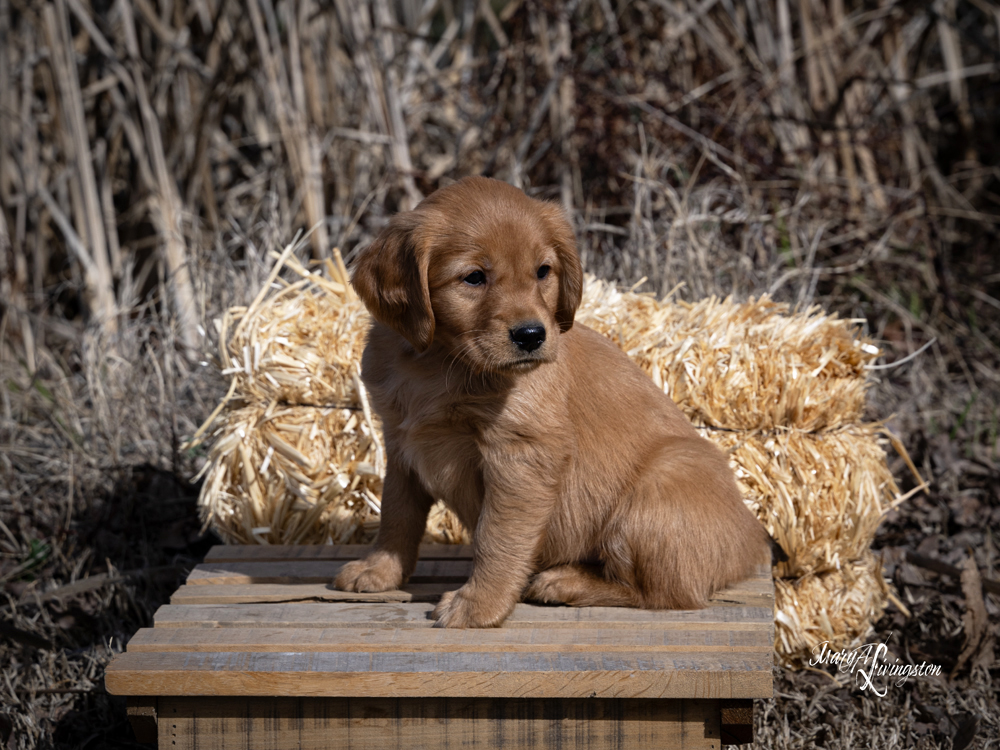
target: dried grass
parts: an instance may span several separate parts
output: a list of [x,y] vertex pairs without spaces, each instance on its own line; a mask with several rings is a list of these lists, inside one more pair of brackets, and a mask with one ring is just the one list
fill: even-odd
[[[229,395],[221,405],[209,436],[213,441],[200,500],[202,518],[230,543],[293,544],[369,542],[377,525],[385,462],[380,426],[368,403],[358,367],[370,318],[350,287],[339,253],[322,267],[326,275],[307,271],[286,247],[268,278],[275,290],[264,299],[268,286],[249,307],[232,307],[218,320],[223,374],[232,377]],[[438,504],[428,520],[427,541],[459,544],[469,539],[454,515]],[[285,264],[302,278],[292,284],[278,278],[278,272]]]
[[382,480],[376,465],[378,453],[372,427],[355,411],[345,409],[271,405],[256,404],[228,410],[220,422],[202,495],[202,514],[227,541],[235,543],[346,543],[357,539],[371,508],[378,508]]
[[[799,315],[765,297],[740,304],[711,298],[695,304],[657,301],[652,296],[618,292],[613,285],[588,277],[578,318],[618,343],[702,428],[703,433],[728,452],[747,502],[790,556],[776,571],[804,588],[794,601],[798,619],[780,620],[789,631],[776,645],[780,658],[795,661],[816,631],[849,641],[865,631],[884,606],[887,588],[871,567],[869,548],[880,520],[900,494],[886,464],[879,425],[860,423],[867,379],[864,365],[879,353],[851,323],[813,308]],[[200,500],[202,518],[228,541],[243,543],[339,543],[370,541],[377,526],[385,458],[377,417],[372,413],[360,376],[359,362],[369,318],[349,287],[340,263],[325,264],[328,277],[307,271],[288,249],[280,256],[269,279],[276,280],[284,262],[301,278],[293,282],[278,280],[270,296],[264,290],[249,308],[231,308],[219,322],[223,373],[233,377],[228,398],[211,429],[212,443]],[[428,539],[464,542],[468,534],[449,511],[439,505],[427,524]],[[839,585],[845,591],[834,612],[810,580]],[[788,583],[782,583],[782,606],[788,606]]]

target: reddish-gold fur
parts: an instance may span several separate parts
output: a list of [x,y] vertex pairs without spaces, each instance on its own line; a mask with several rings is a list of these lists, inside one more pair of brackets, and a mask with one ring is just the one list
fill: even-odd
[[[572,231],[560,210],[493,179],[470,178],[435,193],[410,212],[396,216],[357,262],[352,283],[375,319],[363,357],[363,378],[383,423],[388,459],[378,540],[369,558],[347,564],[335,581],[339,589],[377,592],[400,587],[413,571],[429,507],[441,497],[473,533],[474,567],[468,583],[445,596],[433,613],[441,627],[499,626],[521,598],[545,602],[666,609],[704,607],[713,592],[748,576],[769,557],[766,533],[742,501],[725,456],[697,432],[668,397],[613,343],[572,319],[581,296],[582,276]],[[526,353],[511,342],[511,328],[542,322],[548,335],[538,350]],[[475,286],[466,281],[474,271],[483,271],[486,282]]]

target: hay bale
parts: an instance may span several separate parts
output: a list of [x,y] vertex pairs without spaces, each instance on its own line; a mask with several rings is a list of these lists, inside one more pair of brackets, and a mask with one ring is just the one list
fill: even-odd
[[[384,467],[379,424],[362,408],[331,408],[308,406],[280,406],[273,400],[267,406],[257,403],[234,406],[221,415],[215,429],[208,470],[200,499],[200,514],[230,544],[300,544],[355,543],[371,541],[378,523]],[[439,502],[431,510],[425,542],[466,543],[469,537],[455,516]]]
[[578,319],[615,341],[678,404],[695,424],[740,430],[771,430],[793,427],[810,432],[835,429],[861,421],[868,383],[863,366],[878,357],[879,349],[858,334],[854,325],[813,306],[803,313],[789,314],[789,306],[764,297],[743,303],[711,297],[695,303],[663,303],[648,295],[623,293],[607,282],[588,278]]
[[228,543],[316,544],[352,542],[364,534],[364,524],[379,506],[382,483],[377,431],[359,410],[278,405],[273,399],[269,404],[253,403],[228,410],[220,420],[210,455],[211,467],[201,493],[201,512]]
[[288,404],[335,405],[358,406],[355,377],[370,319],[366,310],[349,285],[348,276],[341,263],[327,262],[328,277],[307,271],[292,255],[284,257],[284,264],[304,277],[293,284],[275,277],[269,280],[276,291],[265,299],[261,295],[249,308],[231,307],[217,325],[220,341],[226,344],[219,349],[223,375],[234,377],[236,391],[246,400],[268,403],[275,400]]
[[775,579],[775,651],[783,663],[790,666],[801,666],[819,651],[819,645],[826,641],[833,651],[852,648],[861,644],[871,629],[871,625],[881,617],[890,591],[882,575],[881,561],[867,550],[860,558],[842,565],[839,569],[794,579]]
[[[790,555],[776,583],[777,653],[785,663],[795,663],[821,639],[844,644],[855,641],[881,613],[888,591],[869,549],[880,518],[898,499],[898,490],[887,468],[880,425],[861,423],[868,384],[865,367],[879,352],[852,324],[814,308],[799,314],[766,298],[740,303],[712,298],[693,304],[658,301],[647,295],[620,292],[611,285],[588,277],[578,319],[615,341],[673,398],[706,436],[728,451],[747,503]],[[339,255],[325,266],[326,276],[306,270],[285,250],[258,298],[248,308],[233,308],[218,322],[223,372],[233,378],[229,395],[195,437],[210,428],[211,444],[200,501],[201,517],[231,543],[370,542],[377,528],[385,460],[379,425],[360,378],[359,363],[370,318],[351,289]],[[429,516],[426,540],[466,543],[468,535],[455,516],[438,502]],[[277,278],[283,264],[301,277],[292,283]]]
[[703,434],[727,451],[745,500],[788,554],[789,560],[776,568],[780,577],[797,577],[840,569],[842,564],[862,558],[869,549],[879,522],[899,496],[899,490],[887,466],[881,429],[878,424],[860,424],[819,434],[792,429],[769,433],[702,430]]

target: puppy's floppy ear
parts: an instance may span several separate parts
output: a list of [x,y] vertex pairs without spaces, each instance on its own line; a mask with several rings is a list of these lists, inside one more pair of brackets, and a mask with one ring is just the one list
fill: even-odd
[[555,250],[559,263],[559,293],[555,317],[563,333],[572,327],[575,314],[582,298],[583,274],[573,230],[561,208],[553,204],[546,204],[544,215],[549,234],[548,241]]
[[356,261],[351,282],[359,297],[376,320],[401,334],[419,352],[425,351],[432,343],[435,327],[428,283],[429,254],[426,245],[416,234],[420,223],[412,213],[395,216]]

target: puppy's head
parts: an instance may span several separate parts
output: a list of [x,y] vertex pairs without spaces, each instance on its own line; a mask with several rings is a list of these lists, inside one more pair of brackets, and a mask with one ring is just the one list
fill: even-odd
[[357,261],[353,277],[353,285],[375,319],[400,333],[420,353],[437,343],[478,370],[518,371],[555,358],[560,333],[570,329],[582,292],[582,272],[571,227],[559,207],[527,197],[523,192],[503,182],[475,176],[435,192],[413,211],[395,216]]

